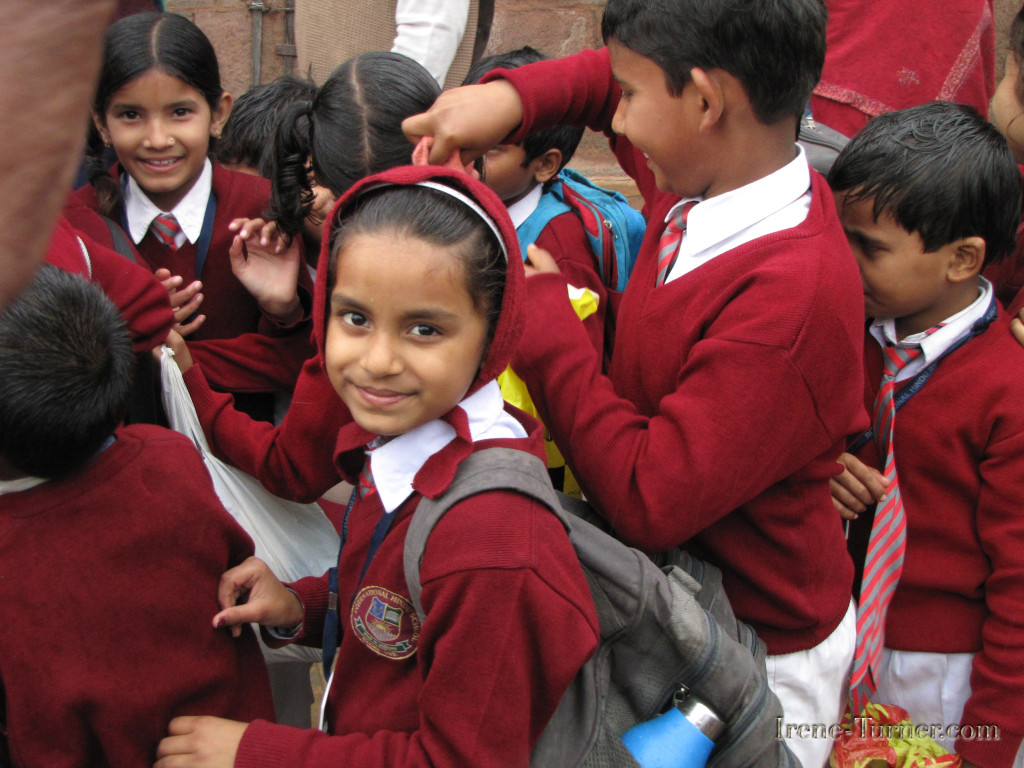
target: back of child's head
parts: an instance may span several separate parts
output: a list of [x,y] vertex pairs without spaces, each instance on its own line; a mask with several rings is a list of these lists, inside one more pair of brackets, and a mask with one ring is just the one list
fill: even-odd
[[218,161],[225,165],[245,166],[256,170],[261,176],[270,177],[272,170],[272,149],[279,118],[284,109],[292,104],[312,101],[318,92],[314,80],[294,75],[284,75],[268,83],[254,86],[241,95],[234,103],[231,114],[226,123],[221,137],[217,142],[215,154]]
[[608,0],[602,20],[602,34],[606,43],[612,40],[636,53],[654,61],[665,74],[668,92],[678,96],[689,81],[691,68],[720,69],[734,76],[741,84],[759,121],[766,125],[802,115],[823,68],[826,44],[826,10],[823,0]]
[[313,198],[309,175],[310,164],[318,184],[325,187],[337,198],[360,179],[383,170],[411,163],[412,147],[401,128],[402,120],[429,108],[440,93],[438,83],[422,65],[401,54],[385,52],[371,52],[352,58],[340,65],[320,88],[312,100],[293,105],[283,111],[275,139],[272,179],[273,195],[270,215],[288,235],[297,234],[311,209]]
[[1015,249],[1022,202],[1019,172],[1008,145],[999,131],[970,107],[949,102],[934,102],[876,116],[856,135],[836,160],[827,178],[832,189],[852,201],[872,200],[875,219],[885,213],[907,232],[920,234],[926,252],[931,252],[965,237],[981,237],[986,243],[985,265],[1001,260]]
[[[181,81],[200,92],[212,110],[216,110],[223,94],[217,58],[212,44],[199,27],[181,15],[170,13],[148,12],[123,17],[109,26],[104,37],[101,69],[92,107],[93,112],[98,121],[105,122],[107,109],[113,96],[122,88],[152,69],[157,69]],[[108,176],[104,161],[103,143],[93,126],[87,147],[86,162],[90,181],[98,192],[100,213],[112,217],[120,200],[120,188],[116,181]]]
[[[583,127],[565,126],[557,126],[530,135],[520,143],[525,153],[524,167],[550,149],[558,149],[562,155],[560,170],[570,161],[582,138],[584,131]],[[528,64],[545,60],[549,58],[529,45],[504,53],[500,53],[482,58],[472,65],[462,85],[477,84],[486,73],[497,69],[512,69]]]
[[115,306],[98,287],[78,276],[45,264],[27,289],[0,316],[0,455],[10,466],[30,476],[58,478],[80,468],[96,454],[124,416],[134,378],[134,356],[126,325]]

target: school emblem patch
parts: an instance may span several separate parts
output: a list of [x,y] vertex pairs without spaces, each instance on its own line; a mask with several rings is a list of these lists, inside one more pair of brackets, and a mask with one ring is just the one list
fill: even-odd
[[415,653],[420,629],[420,621],[411,602],[404,597],[381,587],[369,586],[360,590],[352,603],[351,616],[352,629],[363,643],[374,652],[387,658],[404,659]]

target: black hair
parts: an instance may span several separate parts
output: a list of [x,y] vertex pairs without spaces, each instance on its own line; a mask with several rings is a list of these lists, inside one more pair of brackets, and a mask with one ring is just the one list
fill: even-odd
[[[523,168],[552,148],[559,149],[563,157],[559,170],[565,167],[571,159],[581,141],[584,131],[583,127],[562,125],[531,134],[519,143],[525,154]],[[548,59],[543,53],[529,46],[482,58],[472,65],[463,81],[463,85],[478,83],[486,73],[496,69],[511,69]]]
[[135,358],[126,326],[116,307],[99,288],[82,277],[44,264],[28,288],[0,314],[0,453],[7,463],[28,475],[49,478],[61,477],[88,463],[111,434],[125,413],[134,379]]
[[267,83],[253,86],[236,100],[216,147],[215,156],[223,164],[244,165],[257,169],[261,176],[270,177],[272,170],[273,143],[279,118],[283,110],[291,104],[311,101],[317,94],[317,84],[310,78],[287,74]]
[[613,40],[634,52],[654,61],[665,74],[667,89],[672,95],[679,95],[689,81],[691,68],[720,69],[734,76],[741,84],[759,121],[767,125],[802,115],[808,100],[821,75],[825,55],[827,14],[823,0],[608,0],[602,19],[602,35],[606,43]]
[[[184,17],[174,13],[144,12],[123,17],[109,26],[104,35],[101,71],[92,107],[93,112],[101,122],[105,122],[107,108],[113,95],[123,87],[150,70],[156,68],[180,80],[201,93],[212,111],[217,110],[223,93],[216,54],[212,44],[200,28]],[[90,181],[96,189],[100,213],[116,219],[116,211],[121,202],[120,186],[108,175],[103,156],[102,141],[93,128],[87,146],[86,163]]]
[[507,271],[505,254],[496,235],[478,213],[462,202],[443,192],[422,186],[385,186],[364,192],[345,212],[341,220],[332,225],[331,255],[328,270],[328,286],[335,285],[338,255],[353,238],[360,235],[389,233],[398,236],[418,239],[440,248],[456,250],[463,264],[467,290],[475,307],[488,321],[488,341],[492,338],[500,313]]
[[934,102],[876,116],[853,138],[834,163],[827,179],[834,192],[845,194],[851,201],[872,200],[875,218],[886,212],[906,231],[920,234],[926,252],[933,252],[951,242],[968,237],[979,236],[986,242],[986,264],[997,262],[1016,249],[1015,233],[1021,218],[1022,197],[1019,171],[1003,135],[971,107],[947,102]]
[[371,174],[410,163],[413,147],[402,131],[401,124],[404,119],[427,110],[441,92],[437,82],[422,65],[401,54],[386,52],[370,52],[350,59],[340,65],[320,88],[313,100],[293,105],[282,112],[274,148],[270,218],[276,221],[283,232],[293,236],[301,231],[304,219],[312,209],[313,197],[309,175],[310,161],[317,182],[339,197],[356,182]]

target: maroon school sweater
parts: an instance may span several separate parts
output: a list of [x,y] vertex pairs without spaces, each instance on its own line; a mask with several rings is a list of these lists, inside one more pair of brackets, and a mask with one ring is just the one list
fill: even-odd
[[238,639],[211,626],[220,574],[252,554],[254,544],[220,504],[198,452],[186,438],[158,426],[134,425],[116,431],[116,441],[85,468],[63,480],[48,482],[27,491],[0,495],[0,671],[3,730],[15,766],[148,768],[172,717],[188,714],[212,714],[240,720],[274,716],[266,671],[255,637],[247,631]]
[[[812,171],[812,201],[804,223],[735,248],[682,277],[655,289],[657,246],[665,216],[678,197],[658,191],[642,155],[623,137],[616,137],[612,148],[643,194],[650,226],[622,300],[609,376],[601,375],[600,360],[572,322],[562,276],[549,274],[530,278],[527,328],[513,364],[530,389],[544,421],[590,499],[625,541],[654,552],[681,544],[722,569],[725,588],[737,615],[755,627],[773,655],[805,650],[817,645],[835,629],[849,606],[852,572],[840,521],[832,506],[828,484],[848,435],[867,424],[859,382],[862,358],[863,298],[859,274],[823,178]],[[606,52],[588,51],[569,58],[490,74],[510,79],[524,103],[524,122],[508,140],[562,121],[607,131],[619,97]]]
[[[927,382],[896,412],[894,452],[907,519],[906,553],[902,573],[886,618],[885,646],[893,649],[939,653],[974,653],[970,693],[960,724],[999,726],[1000,741],[957,741],[956,750],[966,759],[985,768],[1009,768],[1024,734],[1024,530],[1024,403],[1019,392],[1024,376],[1024,351],[1009,332],[1008,319],[1003,313],[986,331],[942,358]],[[882,377],[882,348],[869,333],[865,339],[864,402],[871,409]],[[873,440],[859,454],[868,464],[881,467]],[[859,538],[870,525],[870,515],[863,515],[853,525],[851,539]]]

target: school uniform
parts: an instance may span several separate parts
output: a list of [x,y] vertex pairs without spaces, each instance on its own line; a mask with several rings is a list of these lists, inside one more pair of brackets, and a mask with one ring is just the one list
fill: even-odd
[[57,222],[45,256],[46,262],[62,269],[82,276],[99,286],[117,307],[124,319],[132,339],[133,350],[138,353],[153,349],[165,339],[174,322],[167,291],[148,271],[96,242],[84,234],[77,231],[63,215]]
[[[176,235],[177,251],[172,251],[149,229],[154,217],[160,212],[129,176],[123,184],[125,200],[118,221],[134,243],[142,263],[153,271],[163,266],[183,278],[185,286],[197,279],[202,280],[204,300],[199,310],[207,320],[188,338],[192,355],[205,363],[208,375],[218,389],[234,392],[271,392],[281,377],[279,367],[269,366],[264,376],[263,364],[268,348],[282,348],[275,357],[291,361],[312,356],[315,350],[308,340],[309,325],[308,312],[297,323],[284,327],[267,316],[231,270],[229,251],[235,233],[227,228],[233,219],[261,217],[270,198],[269,182],[259,177],[228,170],[208,160],[200,177],[173,212],[183,230]],[[96,209],[96,190],[88,184],[72,194],[69,209],[79,204]],[[298,294],[307,308],[312,287],[306,270],[300,270]],[[226,360],[222,354],[208,354],[201,342],[208,340],[232,340],[217,346],[230,352]],[[272,404],[268,398],[251,398],[253,412],[266,417]],[[105,226],[90,234],[103,242],[111,237]],[[256,338],[256,334],[272,338],[274,342]],[[248,366],[238,365],[237,361],[248,359]],[[117,165],[111,172],[117,178]],[[292,377],[299,373],[296,364]],[[289,352],[297,347],[302,353]]]
[[253,554],[253,543],[219,503],[198,453],[184,437],[156,426],[134,425],[117,430],[110,445],[83,469],[63,480],[26,479],[0,488],[0,605],[3,611],[0,638],[0,677],[4,693],[4,737],[14,765],[53,768],[84,766],[149,767],[173,716],[206,714],[245,720],[274,715],[264,663],[255,637],[247,630],[239,639],[210,627],[221,573]]
[[[517,493],[502,490],[476,495],[453,506],[430,535],[420,572],[425,619],[421,623],[413,608],[404,574],[403,539],[421,497],[437,498],[450,484],[463,457],[489,446],[510,447],[544,457],[539,428],[531,418],[505,406],[494,377],[504,369],[521,330],[523,273],[513,228],[499,199],[484,186],[457,171],[427,167],[396,169],[360,182],[339,201],[332,220],[370,185],[390,181],[401,185],[442,176],[490,212],[508,246],[509,268],[500,317],[479,374],[466,397],[448,413],[387,441],[362,429],[350,418],[336,432],[332,456],[337,473],[356,486],[368,467],[374,483],[365,496],[356,496],[345,526],[347,534],[338,565],[338,617],[329,616],[329,578],[307,578],[290,585],[304,606],[299,641],[320,646],[325,622],[338,627],[340,640],[326,696],[325,731],[293,729],[257,720],[245,730],[235,761],[235,767],[349,765],[395,766],[417,764],[456,768],[468,765],[501,768],[528,765],[530,753],[568,685],[597,646],[598,626],[590,592],[564,527],[547,508]],[[322,359],[327,296],[331,288],[318,281],[313,319]]]
[[[895,413],[893,450],[906,517],[906,548],[902,572],[886,616],[885,646],[875,701],[906,707],[915,722],[999,727],[1000,740],[945,739],[945,745],[983,768],[1006,768],[1013,765],[1024,736],[1024,628],[1019,620],[1024,613],[1024,518],[1019,511],[1024,489],[1024,406],[1018,394],[1024,371],[1024,352],[1008,330],[1008,318],[994,302],[992,288],[984,279],[978,300],[933,333],[910,336],[902,344],[920,343],[924,353],[898,373],[896,396],[922,372],[938,360],[930,376]],[[896,340],[892,319],[873,321],[865,338],[864,404],[872,408],[882,377],[882,343]],[[851,524],[851,542],[857,563],[862,563],[872,515],[865,514]],[[857,456],[877,468],[881,463],[873,440]],[[971,328],[991,311],[999,315],[980,331]]]
[[[530,316],[512,365],[533,392],[542,420],[563,450],[586,495],[624,541],[653,552],[680,545],[722,569],[725,589],[738,617],[751,624],[765,641],[783,684],[775,687],[791,722],[803,698],[829,693],[813,705],[822,723],[835,722],[853,648],[852,567],[827,485],[848,435],[867,424],[857,380],[862,358],[863,298],[859,274],[823,178],[798,159],[775,174],[694,207],[678,258],[664,285],[656,285],[659,242],[665,221],[683,200],[658,190],[644,158],[624,137],[611,135],[612,147],[625,170],[638,182],[649,226],[617,317],[616,343],[608,376],[569,322],[564,279],[551,273],[530,278]],[[619,98],[606,51],[589,51],[557,61],[488,74],[506,78],[518,89],[524,108],[524,122],[506,141],[556,123],[584,124],[607,133]],[[808,679],[802,663],[787,672],[793,654],[821,652],[820,677]],[[812,755],[801,755],[804,765],[820,764],[827,756],[827,745],[811,744]],[[702,207],[711,213],[701,227]]]

